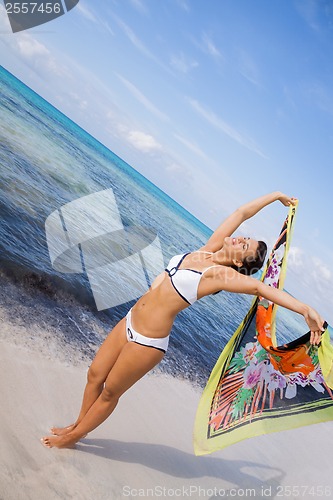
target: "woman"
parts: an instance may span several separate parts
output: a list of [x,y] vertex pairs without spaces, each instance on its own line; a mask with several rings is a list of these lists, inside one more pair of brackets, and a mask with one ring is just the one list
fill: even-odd
[[278,200],[285,206],[295,204],[295,200],[277,191],[259,198],[240,207],[223,222],[209,239],[205,245],[195,252],[174,256],[165,271],[158,276],[147,293],[143,295],[129,312],[112,330],[97,353],[89,369],[80,413],[75,423],[66,428],[51,428],[52,436],[42,438],[42,443],[47,447],[71,447],[79,440],[102,423],[114,410],[121,395],[150,370],[161,361],[167,349],[170,331],[177,314],[198,299],[222,290],[263,296],[270,301],[303,315],[311,332],[311,344],[319,344],[324,320],[315,310],[281,290],[270,287],[249,276],[262,266],[266,253],[266,245],[251,238],[231,237],[234,231],[246,220],[253,216],[266,206]]

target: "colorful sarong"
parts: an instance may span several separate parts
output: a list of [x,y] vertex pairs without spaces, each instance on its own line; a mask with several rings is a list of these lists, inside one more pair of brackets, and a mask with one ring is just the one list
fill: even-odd
[[[319,348],[310,344],[310,332],[287,344],[276,347],[275,326],[276,305],[261,297],[255,297],[249,311],[221,354],[213,370],[199,402],[194,429],[194,449],[196,455],[207,454],[253,436],[299,427],[333,419],[333,348],[331,342],[333,338],[333,330],[325,323],[325,331]],[[290,210],[261,278],[265,284],[282,289],[285,277],[287,258],[296,210],[294,205]]]

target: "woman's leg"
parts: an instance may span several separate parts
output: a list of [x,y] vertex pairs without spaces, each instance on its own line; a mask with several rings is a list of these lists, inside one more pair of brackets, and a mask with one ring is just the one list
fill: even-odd
[[127,344],[126,329],[126,319],[124,318],[120,321],[119,321],[109,334],[98,351],[88,371],[87,378],[87,383],[85,388],[80,412],[75,422],[75,423],[63,428],[55,427],[51,428],[51,432],[56,435],[64,435],[71,431],[79,424],[90,408],[97,399],[101,393],[105,382],[109,373],[116,361],[123,347]]
[[115,408],[121,395],[125,392],[136,382],[162,360],[164,354],[162,351],[131,342],[128,342],[122,349],[118,357],[105,382],[105,386],[97,399],[87,412],[80,422],[72,431],[65,435],[61,436],[49,436],[42,439],[43,444],[48,447],[71,447],[80,439],[89,432],[93,430],[103,422],[105,421]]

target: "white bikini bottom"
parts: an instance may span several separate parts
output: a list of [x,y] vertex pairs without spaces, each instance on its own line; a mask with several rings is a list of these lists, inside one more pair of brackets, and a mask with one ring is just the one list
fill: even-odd
[[129,342],[133,342],[149,347],[155,348],[164,352],[165,353],[168,347],[170,335],[162,338],[154,338],[145,336],[134,330],[131,321],[131,308],[126,316],[126,330],[127,338]]

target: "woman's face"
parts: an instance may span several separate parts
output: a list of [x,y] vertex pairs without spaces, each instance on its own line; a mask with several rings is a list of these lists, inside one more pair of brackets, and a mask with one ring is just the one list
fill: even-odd
[[255,258],[258,247],[258,241],[254,239],[247,237],[239,237],[226,237],[224,240],[224,244],[223,248],[227,256],[233,261],[244,262],[245,257]]

